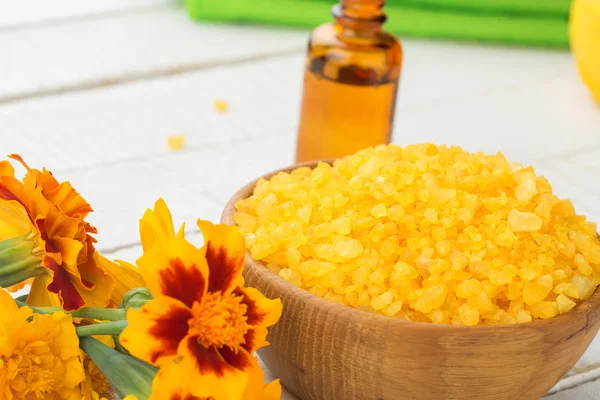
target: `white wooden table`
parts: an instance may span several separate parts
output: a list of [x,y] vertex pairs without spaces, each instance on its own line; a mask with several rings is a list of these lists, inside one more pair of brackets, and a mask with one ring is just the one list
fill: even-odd
[[[31,165],[48,167],[62,180],[70,180],[97,210],[89,219],[100,229],[98,248],[108,256],[133,261],[141,255],[136,221],[160,195],[166,199],[177,222],[187,221],[194,240],[201,244],[201,236],[192,228],[197,217],[218,221],[223,204],[238,187],[264,172],[292,164],[301,89],[303,57],[308,31],[191,23],[179,3],[171,0],[97,0],[89,3],[76,0],[0,0],[0,150],[5,153],[20,153]],[[594,105],[578,79],[571,56],[565,52],[404,40],[405,59],[393,141],[400,144],[428,141],[462,145],[466,150],[491,152],[502,151],[512,160],[530,163],[547,176],[557,192],[572,199],[579,212],[600,221],[600,185],[595,178],[600,170],[600,107]],[[562,381],[548,398],[552,400],[584,400],[600,398],[600,345],[597,339],[570,377]],[[165,143],[170,135],[186,135],[185,150],[170,152]],[[219,97],[231,105],[227,113],[216,113],[211,104]]]

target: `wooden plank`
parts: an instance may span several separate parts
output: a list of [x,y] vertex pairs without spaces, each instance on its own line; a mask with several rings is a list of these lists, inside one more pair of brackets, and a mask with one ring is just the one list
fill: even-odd
[[[295,51],[301,60],[306,45],[307,31],[289,30],[227,25],[214,25],[191,22],[179,6],[138,14],[126,14],[102,19],[78,21],[59,25],[35,27],[26,31],[0,32],[0,46],[4,49],[0,69],[4,77],[0,85],[0,103],[20,100],[32,96],[47,95],[76,90],[83,90],[106,85],[187,72],[223,63],[259,58]],[[488,91],[499,88],[531,84],[574,72],[568,53],[551,51],[534,51],[523,49],[404,40],[405,60],[399,103],[406,111],[434,101],[446,103],[457,94]]]
[[[165,142],[168,135],[184,134],[190,148],[201,148],[215,144],[268,135],[287,136],[289,145],[286,151],[291,162],[300,104],[303,65],[301,54],[238,65],[232,65],[177,76],[46,98],[39,98],[0,106],[0,138],[6,151],[17,152],[57,170],[104,164],[119,160],[161,155],[166,152]],[[563,79],[544,78],[542,82],[528,83],[526,74],[516,78],[517,84],[506,88],[507,75],[518,75],[509,70],[498,87],[490,86],[488,76],[483,74],[471,80],[481,65],[459,72],[457,68],[447,68],[455,73],[428,84],[428,74],[418,76],[418,66],[407,61],[406,72],[416,84],[408,83],[401,88],[394,137],[396,143],[403,144],[427,141],[462,145],[469,150],[493,152],[501,150],[513,159],[525,162],[600,145],[600,117],[573,71],[562,70]],[[225,113],[216,113],[211,104],[216,97],[230,101],[231,109]],[[43,150],[30,145],[42,141],[46,143]]]
[[417,108],[399,106],[394,132],[394,141],[400,144],[428,141],[436,143],[458,144],[471,151],[497,152],[501,151],[512,160],[527,163],[539,159],[547,159],[566,154],[575,154],[587,148],[598,148],[600,141],[600,113],[574,71],[563,69],[561,77],[544,79],[491,90],[454,96],[438,103],[424,103]]
[[[110,251],[139,242],[138,222],[147,208],[153,207],[156,200],[163,197],[171,208],[174,219],[178,227],[186,221],[188,230],[194,230],[197,218],[209,219],[218,222],[222,206],[204,187],[193,182],[202,182],[202,175],[187,174],[165,169],[148,160],[116,164],[111,166],[74,171],[57,174],[59,179],[68,179],[90,203],[96,211],[87,219],[99,229],[97,248],[103,251]],[[195,167],[203,170],[210,170],[210,152],[198,152],[198,158],[205,161]]]
[[551,400],[596,400],[600,398],[600,380],[594,380],[577,386],[573,388],[559,392],[555,394],[548,396],[544,399]]
[[[49,167],[61,179],[70,179],[99,211],[97,223],[102,232],[108,231],[104,249],[135,242],[137,236],[135,222],[160,194],[173,196],[178,203],[176,208],[187,218],[201,217],[204,206],[210,210],[206,217],[218,219],[219,209],[238,187],[264,172],[292,164],[301,88],[302,59],[299,55],[240,65],[224,67],[175,77],[47,98],[35,99],[0,107],[2,151],[19,153],[32,165]],[[574,80],[549,80],[528,88],[482,94],[477,87],[461,93],[462,87],[449,85],[445,92],[456,91],[452,100],[437,102],[435,90],[426,98],[418,88],[402,91],[408,105],[414,99],[414,109],[399,107],[395,139],[397,143],[431,142],[457,144],[474,151],[505,151],[509,158],[526,162],[532,160],[565,197],[573,198],[578,210],[600,220],[596,193],[587,189],[586,181],[572,180],[579,167],[573,166],[572,172],[554,168],[551,156],[584,145],[591,147],[600,145],[600,136],[595,134],[600,120]],[[186,139],[185,151],[170,153],[166,146],[167,136],[181,133]],[[230,102],[230,111],[218,114],[211,105],[214,98],[222,98]],[[112,213],[119,215],[116,228],[112,226]]]
[[[299,57],[237,66],[228,66],[187,75],[47,98],[34,99],[0,107],[0,141],[3,153],[18,152],[33,164],[47,166],[56,172],[110,164],[116,161],[146,158],[154,160],[169,154],[166,143],[168,135],[185,134],[186,151],[198,149],[226,149],[230,146],[243,146],[244,141],[260,137],[280,136],[286,138],[287,145],[279,151],[287,155],[285,163],[291,163],[299,106],[299,92],[301,88],[302,61]],[[229,102],[230,109],[224,113],[215,112],[212,101],[220,97]],[[252,157],[247,153],[244,161]]]
[[[146,209],[152,207],[159,197],[164,197],[170,207],[177,226],[185,222],[188,231],[197,231],[196,220],[200,218],[218,222],[225,203],[239,187],[263,173],[289,163],[284,153],[275,151],[286,144],[278,137],[268,137],[245,141],[243,146],[230,146],[226,152],[213,148],[191,150],[186,152],[165,154],[158,158],[124,161],[108,165],[66,171],[55,173],[57,179],[70,181],[74,186],[90,203],[95,210],[87,219],[99,229],[97,248],[107,253],[139,242],[138,222]],[[248,155],[248,151],[257,154],[273,153],[273,157],[260,157],[253,161]]]
[[451,104],[460,97],[466,100],[466,96],[484,96],[502,92],[516,94],[519,88],[532,88],[542,83],[566,76],[571,77],[576,73],[570,54],[563,51],[538,50],[525,48],[419,40],[402,40],[404,53],[403,68],[401,78],[398,112],[406,113],[426,107]]
[[40,24],[59,23],[78,18],[95,18],[120,13],[137,12],[160,6],[171,6],[177,3],[171,0],[104,0],[90,1],[68,0],[54,0],[50,2],[43,0],[28,0],[24,1],[8,1],[0,2],[0,30],[9,30],[20,29]]
[[31,96],[49,95],[69,91],[84,90],[131,81],[187,72],[225,63],[254,59],[294,51],[301,52],[306,44],[306,31],[275,30],[263,28],[201,24],[190,21],[180,6],[150,12],[119,15],[109,18],[78,20],[63,24],[39,26],[24,30],[0,32],[0,48],[4,49],[0,57],[0,103],[21,100]]

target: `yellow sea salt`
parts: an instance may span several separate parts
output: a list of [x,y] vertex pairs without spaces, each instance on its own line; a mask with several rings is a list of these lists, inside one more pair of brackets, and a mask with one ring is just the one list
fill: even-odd
[[372,298],[370,304],[373,309],[378,311],[391,304],[393,300],[393,297],[392,293],[388,291]]
[[359,240],[355,239],[343,239],[336,242],[334,246],[335,253],[342,257],[346,258],[351,259],[358,257],[363,251],[363,244]]
[[557,305],[559,313],[563,313],[567,312],[573,308],[576,304],[576,303],[567,296],[565,294],[561,294],[557,296]]
[[174,136],[169,136],[167,139],[167,145],[171,151],[177,151],[183,149],[183,148],[185,144],[185,136],[183,135],[172,135]]
[[576,213],[570,201],[555,196],[546,178],[536,175],[533,168],[511,163],[501,154],[489,155],[465,152],[459,148],[426,144],[403,147],[391,145],[367,149],[330,164],[321,163],[314,169],[305,167],[258,182],[252,196],[237,203],[234,218],[246,240],[252,256],[284,279],[319,296],[344,304],[392,317],[443,324],[468,325],[521,323],[565,313],[592,295],[600,281],[600,246],[595,225]]
[[216,99],[215,101],[214,99],[213,105],[216,111],[223,112],[227,111],[229,108],[229,104],[225,101],[220,99]]
[[480,293],[482,289],[482,285],[480,281],[476,279],[470,279],[460,283],[456,288],[456,296],[459,298],[465,299],[476,295]]
[[514,232],[533,232],[538,231],[541,229],[543,222],[541,218],[537,214],[530,212],[521,212],[512,208],[509,213],[508,219],[509,225]]
[[462,304],[458,310],[458,317],[462,325],[469,326],[474,326],[479,324],[480,318],[480,314],[478,310],[474,306],[467,304]]

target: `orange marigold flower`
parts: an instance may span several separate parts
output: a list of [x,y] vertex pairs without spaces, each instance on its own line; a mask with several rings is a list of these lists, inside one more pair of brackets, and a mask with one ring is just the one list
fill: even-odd
[[25,307],[19,309],[10,295],[0,287],[0,400],[45,399],[59,400],[63,399],[76,400],[82,399],[80,384],[85,377],[80,357],[79,342],[71,316],[61,312],[50,315],[33,314],[32,309]]
[[0,266],[0,277],[11,285],[22,281],[28,278],[35,277],[28,300],[29,304],[40,306],[60,305],[66,310],[75,310],[85,305],[99,307],[107,306],[115,284],[111,276],[99,265],[98,256],[94,247],[95,240],[91,235],[97,233],[96,229],[84,220],[93,209],[75,190],[68,181],[59,183],[48,170],[31,169],[18,155],[8,156],[19,162],[28,170],[22,181],[15,178],[13,166],[5,160],[0,163],[0,240],[19,240],[19,245],[29,245],[29,254],[14,254],[15,262],[26,256],[29,264],[38,267],[27,270],[16,270],[19,263],[14,263],[15,270],[6,269],[4,275]]
[[[177,399],[194,400],[213,400],[217,398],[218,394],[213,393],[213,395],[208,397],[201,397],[194,395],[191,389],[195,385],[190,381],[191,376],[182,369],[183,364],[171,363],[160,369],[153,382],[151,400]],[[247,384],[240,399],[245,400],[279,400],[281,396],[281,386],[278,379],[266,385],[265,386],[263,372],[255,357],[253,357]],[[221,393],[221,397],[227,394]]]
[[174,236],[169,212],[163,201],[159,200],[154,211],[147,212],[141,224],[145,253],[138,261],[139,268],[154,299],[138,310],[129,309],[127,316],[129,324],[120,337],[121,344],[133,355],[152,364],[162,366],[171,362],[179,362],[193,384],[190,389],[192,395],[201,398],[212,397],[216,400],[225,399],[240,399],[255,365],[253,354],[256,349],[266,345],[267,327],[274,325],[280,317],[282,308],[280,300],[268,300],[256,289],[243,287],[242,269],[244,265],[245,243],[237,228],[197,221],[204,237],[204,246],[199,249],[195,247],[184,238],[183,229]]

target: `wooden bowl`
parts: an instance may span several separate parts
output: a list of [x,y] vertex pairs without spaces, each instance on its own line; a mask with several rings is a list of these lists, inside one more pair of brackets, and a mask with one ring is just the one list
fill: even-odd
[[[257,288],[269,298],[281,298],[284,308],[279,323],[270,329],[268,339],[271,345],[260,350],[259,354],[274,376],[280,377],[283,385],[303,400],[380,400],[412,399],[435,400],[441,399],[516,400],[538,399],[546,394],[574,365],[585,351],[600,328],[600,290],[569,312],[550,319],[514,325],[461,327],[406,321],[370,313],[329,301],[294,286],[270,271],[247,253],[244,275],[247,285]],[[234,204],[240,199],[249,197],[253,191],[256,181],[240,189],[227,204],[222,216],[222,223],[233,225]],[[266,179],[281,171],[290,171],[299,165],[264,175]],[[316,163],[301,165],[314,167]]]

